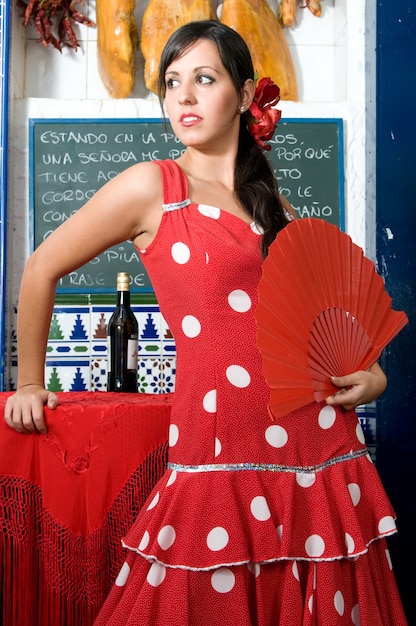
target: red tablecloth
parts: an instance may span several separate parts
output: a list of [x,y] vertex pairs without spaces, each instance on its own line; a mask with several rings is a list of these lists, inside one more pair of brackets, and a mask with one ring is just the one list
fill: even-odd
[[166,465],[168,426],[173,395],[153,395],[92,392],[59,393],[60,404],[55,411],[45,409],[48,431],[47,435],[23,435],[9,429],[3,419],[4,406],[8,393],[0,393],[0,612],[4,626],[90,626],[116,577],[124,555],[120,540],[133,521],[154,484],[162,474]]

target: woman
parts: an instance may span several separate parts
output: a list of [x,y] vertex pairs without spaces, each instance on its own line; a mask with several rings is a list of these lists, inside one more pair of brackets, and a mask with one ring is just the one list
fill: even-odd
[[[366,449],[353,407],[376,398],[385,388],[385,376],[376,363],[368,372],[358,372],[335,380],[342,391],[321,404],[312,403],[272,424],[267,411],[268,391],[261,372],[261,358],[256,345],[255,310],[262,260],[271,242],[287,222],[272,171],[259,146],[271,137],[269,126],[264,133],[248,111],[258,99],[250,53],[236,32],[215,21],[190,22],[171,36],[161,58],[159,87],[174,131],[187,148],[177,162],[141,163],[120,174],[39,247],[29,260],[23,278],[19,309],[19,387],[6,408],[6,422],[21,432],[45,431],[43,402],[55,407],[58,398],[43,388],[44,351],[57,280],[110,246],[131,238],[141,254],[153,284],[162,313],[174,335],[177,349],[176,394],[171,420],[169,464],[124,541],[128,554],[114,587],[97,618],[96,625],[223,626],[327,624],[398,625],[406,623],[386,553],[385,536],[395,532],[394,515]],[[54,267],[48,266],[50,257],[58,259]]]

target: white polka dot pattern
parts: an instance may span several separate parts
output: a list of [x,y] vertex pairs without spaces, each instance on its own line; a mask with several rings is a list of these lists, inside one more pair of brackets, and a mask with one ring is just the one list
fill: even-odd
[[356,428],[356,432],[357,438],[359,442],[360,443],[364,445],[365,443],[365,437],[360,423],[358,423]]
[[217,394],[215,389],[211,390],[206,393],[203,399],[203,409],[209,413],[215,413],[217,409],[216,404],[216,398]]
[[293,575],[296,580],[300,582],[300,578],[299,574],[297,561],[293,561],[292,570]]
[[175,541],[176,537],[176,533],[174,529],[171,525],[167,525],[162,528],[159,532],[157,539],[159,546],[164,550],[168,550],[172,546]]
[[146,530],[143,535],[141,542],[139,544],[138,549],[142,551],[146,549],[149,544],[150,538],[149,532]]
[[170,447],[174,447],[177,443],[179,438],[179,430],[177,425],[175,424],[171,424],[169,428],[169,445]]
[[361,498],[361,491],[359,485],[356,483],[351,483],[349,484],[348,485],[348,489],[354,506],[357,506]]
[[166,568],[164,565],[157,562],[154,562],[150,567],[147,577],[147,582],[153,587],[158,587],[162,584],[165,579],[166,575]]
[[322,538],[318,534],[313,534],[306,540],[305,547],[306,553],[312,558],[316,558],[322,556],[325,549],[325,544]]
[[354,553],[355,545],[355,543],[353,539],[350,534],[346,533],[345,536],[345,541],[348,555],[349,554],[350,555]]
[[296,480],[297,484],[304,488],[308,488],[312,486],[315,482],[316,478],[315,474],[312,473],[298,472],[296,474]]
[[221,454],[222,446],[220,441],[216,436],[215,441],[215,457],[217,457]]
[[[178,344],[177,386],[169,433],[169,460],[171,464],[145,505],[123,543],[148,558],[147,584],[160,590],[160,597],[171,597],[177,581],[194,576],[194,570],[201,569],[212,598],[229,593],[228,602],[240,608],[239,595],[248,585],[261,587],[271,571],[285,571],[284,588],[295,591],[302,587],[302,596],[315,621],[323,596],[329,613],[328,624],[359,624],[359,608],[352,606],[351,594],[339,575],[341,562],[353,571],[354,565],[377,545],[376,537],[394,532],[394,513],[375,478],[376,468],[361,453],[365,446],[363,431],[354,412],[314,403],[278,420],[271,420],[266,408],[271,394],[264,381],[261,356],[255,345],[256,334],[255,311],[258,299],[257,288],[261,273],[260,229],[214,207],[190,204],[186,209],[166,212],[157,243],[144,254],[151,279],[161,303],[171,303],[169,327]],[[335,574],[322,592],[322,567]],[[119,573],[118,585],[130,584],[127,568]],[[390,570],[389,554],[380,548],[385,573]],[[310,560],[317,561],[315,578]]]
[[254,222],[253,221],[250,225],[251,230],[257,235],[261,236],[262,235],[264,231],[261,226]]
[[152,509],[158,504],[160,498],[160,494],[158,491],[154,496],[154,497],[150,503],[147,508],[147,510],[151,510]]
[[231,308],[232,309],[237,312],[244,313],[250,310],[252,304],[250,296],[244,290],[238,289],[231,292],[228,297],[228,302]]
[[211,579],[211,583],[214,590],[220,593],[226,593],[230,592],[233,588],[235,583],[235,576],[231,569],[225,567],[221,567],[213,572]]
[[329,406],[327,405],[321,409],[318,419],[319,425],[322,429],[327,429],[331,428],[334,424],[336,419],[336,413],[334,407]]
[[260,576],[261,568],[259,563],[255,563],[249,562],[247,565],[248,568],[251,573],[256,577]]
[[207,537],[207,544],[208,548],[212,551],[217,551],[221,550],[228,544],[229,538],[228,532],[224,528],[220,527],[216,527],[210,531]]
[[181,242],[176,242],[178,243],[173,244],[171,251],[173,260],[178,264],[185,264],[189,262],[190,256],[190,252],[189,247],[185,244]]
[[380,521],[378,526],[380,534],[384,534],[389,533],[395,530],[396,526],[394,520],[392,516],[384,516]]
[[267,443],[271,446],[275,448],[282,448],[287,444],[288,440],[288,435],[286,430],[282,427],[278,425],[272,425],[267,428],[265,432],[265,436]]
[[126,583],[130,573],[130,569],[129,565],[125,562],[122,567],[115,581],[115,585],[119,587],[125,586]]
[[220,217],[221,212],[219,208],[210,206],[209,205],[199,204],[198,206],[198,210],[203,216],[218,220]]
[[177,473],[176,470],[173,470],[171,473],[169,478],[166,484],[167,487],[171,486],[175,482],[177,477]]
[[344,615],[345,608],[345,604],[344,599],[342,592],[338,590],[335,595],[334,598],[334,606],[337,612],[340,616]]
[[256,520],[263,521],[270,519],[270,511],[266,500],[264,496],[257,496],[252,499],[250,509],[251,507],[251,512],[253,516]]
[[241,366],[237,365],[231,365],[226,369],[226,374],[227,378],[232,385],[239,388],[243,388],[247,387],[250,383],[250,375],[246,369]]
[[189,338],[195,338],[200,334],[201,330],[201,325],[197,318],[191,315],[188,315],[183,318],[182,323],[182,329],[185,335]]

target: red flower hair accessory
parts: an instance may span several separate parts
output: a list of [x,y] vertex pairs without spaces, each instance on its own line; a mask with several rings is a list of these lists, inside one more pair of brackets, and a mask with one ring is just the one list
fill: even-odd
[[261,149],[266,151],[270,151],[272,146],[265,144],[265,141],[269,141],[273,136],[278,122],[281,118],[281,111],[271,108],[279,102],[280,98],[280,88],[268,77],[261,79],[257,85],[253,101],[248,110],[248,118],[247,123],[249,132]]

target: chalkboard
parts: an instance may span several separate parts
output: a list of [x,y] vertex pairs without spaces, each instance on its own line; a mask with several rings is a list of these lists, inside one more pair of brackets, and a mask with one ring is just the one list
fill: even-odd
[[[105,183],[124,169],[138,162],[169,158],[176,159],[185,148],[160,119],[139,120],[133,119],[29,119],[29,125],[31,242],[34,249],[55,229],[76,211]],[[343,144],[342,119],[288,119],[280,123],[271,144],[272,150],[267,153],[272,163],[283,194],[288,198],[301,217],[319,217],[344,228],[343,184]],[[94,293],[114,291],[117,271],[127,271],[132,275],[132,292],[152,292],[152,286],[138,254],[131,241],[113,247],[78,270],[61,279],[57,289],[58,293]]]

